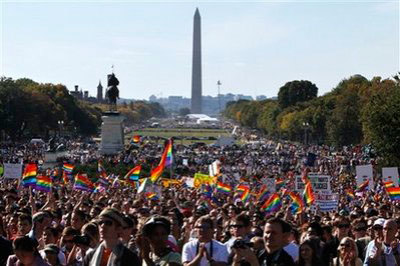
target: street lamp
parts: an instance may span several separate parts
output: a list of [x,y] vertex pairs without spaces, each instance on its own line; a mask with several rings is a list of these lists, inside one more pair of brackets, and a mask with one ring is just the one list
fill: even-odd
[[303,122],[304,132],[305,130],[304,135],[304,144],[307,145],[307,140],[308,142],[307,135],[307,131],[310,125],[308,122]]
[[58,122],[59,128],[59,134],[60,138],[62,135],[62,131],[64,123],[64,121],[63,120],[59,120]]
[[184,123],[183,121],[179,121],[180,130],[180,134],[181,144],[183,147],[183,137],[182,130]]

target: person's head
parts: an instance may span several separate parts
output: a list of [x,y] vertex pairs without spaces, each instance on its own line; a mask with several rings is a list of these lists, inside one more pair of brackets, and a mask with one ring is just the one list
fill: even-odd
[[251,227],[251,223],[250,218],[248,215],[244,214],[239,214],[241,215],[236,216],[233,222],[230,226],[232,227],[232,235],[235,237],[244,237],[249,234]]
[[20,235],[24,235],[28,234],[32,227],[32,218],[30,215],[23,213],[18,218],[18,234]]
[[[302,243],[300,244],[299,249],[299,265],[304,265],[305,263],[303,262],[315,262],[316,259],[317,261],[317,252],[316,241],[315,241],[311,239],[307,239]],[[317,264],[313,264],[311,265],[315,265]]]
[[126,224],[123,219],[122,215],[117,209],[113,208],[105,208],[100,214],[98,220],[98,222],[100,230],[100,238],[106,241],[110,241],[118,239],[121,233],[122,233],[122,229]]
[[121,238],[124,242],[128,242],[132,236],[133,232],[136,227],[136,225],[134,221],[131,217],[125,215],[123,218],[126,224],[127,225],[122,228]]
[[64,246],[68,251],[72,250],[72,249],[74,245],[73,238],[81,233],[77,230],[69,226],[63,229],[61,241]]
[[340,242],[338,249],[339,253],[339,254],[343,259],[343,257],[346,253],[350,253],[350,252],[354,254],[354,257],[358,257],[358,249],[355,242],[352,238],[348,237],[344,237]]
[[372,227],[375,238],[383,238],[383,228],[385,221],[385,219],[381,218],[379,218],[375,220]]
[[291,226],[285,221],[279,218],[270,218],[267,222],[264,229],[264,237],[265,247],[268,253],[271,253],[281,248],[283,248],[286,243],[288,238],[291,231]]
[[71,225],[74,229],[81,230],[82,226],[84,225],[86,220],[86,216],[85,212],[84,212],[80,210],[74,210],[71,217]]
[[323,234],[323,231],[321,225],[317,222],[311,222],[308,227],[307,230],[307,236],[310,237],[312,236],[317,237],[321,239]]
[[339,238],[340,239],[349,235],[350,229],[350,222],[348,218],[343,216],[339,216],[335,221],[335,225],[337,229],[337,234]]
[[171,224],[169,220],[167,218],[160,216],[153,216],[148,219],[142,228],[142,234],[149,239],[150,243],[151,246],[155,249],[161,249],[165,247],[167,243],[168,237],[170,233]]
[[58,257],[58,255],[60,251],[56,244],[47,244],[44,248],[45,255],[44,259],[51,265],[53,266],[61,264],[60,263]]
[[368,228],[367,223],[363,218],[358,218],[354,220],[352,224],[353,234],[356,240],[360,238],[365,237],[366,233]]
[[264,249],[264,241],[262,237],[258,236],[255,236],[251,238],[250,243],[254,244],[253,245],[253,249],[254,251],[258,251]]
[[389,219],[387,220],[386,220],[383,226],[383,232],[384,242],[387,244],[391,244],[395,239],[395,238],[397,231],[397,224],[395,220],[393,219]]
[[100,240],[99,229],[97,225],[97,224],[91,222],[84,225],[81,230],[81,234],[84,236],[87,236],[90,240],[89,245],[91,248],[95,248],[99,242]]
[[210,242],[213,237],[214,230],[213,229],[214,226],[213,221],[210,216],[206,215],[205,216],[201,216],[195,223],[195,228],[198,234],[198,238],[200,242]]
[[33,224],[37,230],[43,230],[45,227],[50,226],[52,219],[49,213],[48,212],[40,211],[42,212],[35,213],[32,218]]
[[51,227],[46,227],[43,232],[43,238],[44,244],[56,244],[58,240],[59,235],[59,231],[55,228]]
[[13,245],[13,249],[15,254],[20,262],[24,265],[28,265],[32,264],[37,256],[40,256],[37,250],[37,244],[34,240],[27,236],[21,236],[23,237],[18,237],[14,240]]

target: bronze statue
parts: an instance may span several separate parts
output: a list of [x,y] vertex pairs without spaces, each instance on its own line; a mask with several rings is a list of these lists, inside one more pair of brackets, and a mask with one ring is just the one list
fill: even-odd
[[107,99],[108,98],[110,106],[110,111],[117,111],[117,100],[119,97],[119,91],[117,87],[119,85],[119,81],[114,74],[113,72],[112,74],[108,75],[108,81],[106,95]]

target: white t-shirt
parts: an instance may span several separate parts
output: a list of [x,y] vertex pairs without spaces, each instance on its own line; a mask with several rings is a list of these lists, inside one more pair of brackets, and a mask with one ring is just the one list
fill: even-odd
[[293,259],[293,261],[297,262],[299,255],[299,246],[296,244],[292,242],[291,242],[283,248]]
[[[226,246],[219,242],[220,241],[212,240],[212,253],[210,250],[210,242],[208,242],[205,246],[209,255],[213,254],[212,255],[212,259],[215,261],[222,262],[228,262],[228,254]],[[189,242],[188,242],[183,246],[182,255],[182,263],[189,262],[190,262],[196,257],[198,245],[198,240],[193,240]],[[200,266],[207,266],[210,264],[205,256],[203,256],[200,262]]]

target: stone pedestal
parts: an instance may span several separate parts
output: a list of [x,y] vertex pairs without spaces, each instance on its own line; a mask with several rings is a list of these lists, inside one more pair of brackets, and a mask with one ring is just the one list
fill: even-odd
[[101,135],[100,154],[116,154],[124,149],[124,140],[123,123],[124,117],[118,112],[108,112],[103,114],[102,119],[103,121],[101,127]]

